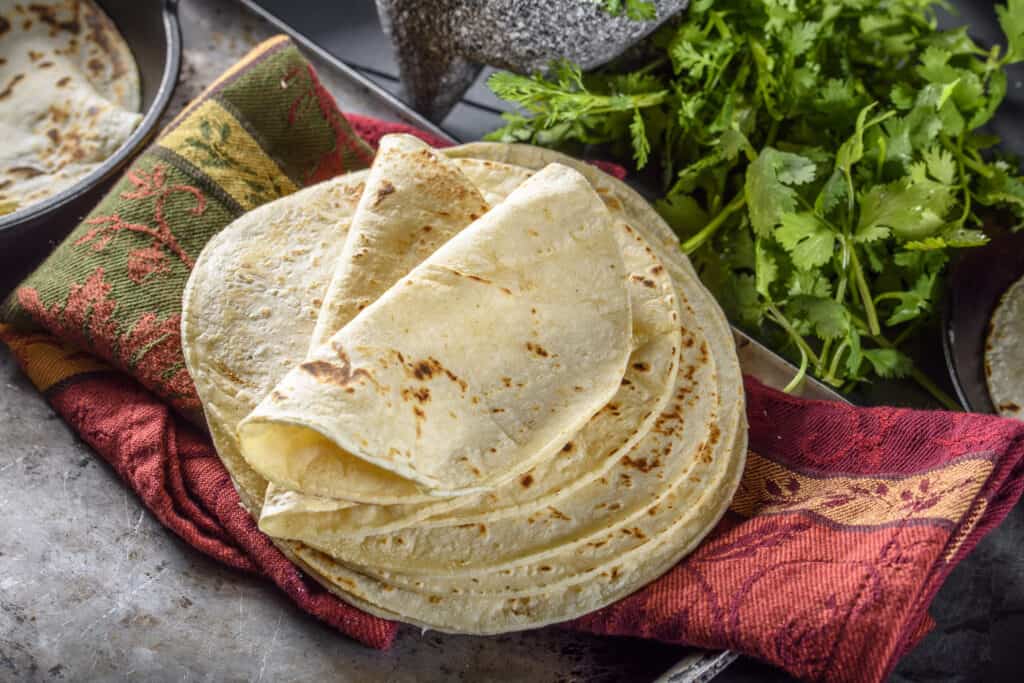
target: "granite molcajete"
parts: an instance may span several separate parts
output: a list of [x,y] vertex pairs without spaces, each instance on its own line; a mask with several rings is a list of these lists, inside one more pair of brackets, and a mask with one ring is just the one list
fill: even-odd
[[391,38],[397,53],[402,84],[413,107],[433,120],[440,121],[468,89],[485,64],[524,73],[544,70],[553,60],[568,59],[587,69],[604,64],[647,35],[674,14],[687,7],[689,0],[655,0],[656,19],[648,21],[632,20],[624,13],[613,17],[595,0],[402,0],[376,0],[382,25]]

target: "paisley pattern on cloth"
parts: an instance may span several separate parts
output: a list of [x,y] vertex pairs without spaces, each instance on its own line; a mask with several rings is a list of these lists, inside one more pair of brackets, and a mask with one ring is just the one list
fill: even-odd
[[[4,305],[0,334],[29,378],[74,431],[111,465],[161,522],[195,548],[234,568],[267,576],[306,611],[372,648],[388,648],[399,626],[365,614],[335,598],[288,561],[247,515],[205,432],[196,394],[182,362],[178,331],[181,295],[190,269],[206,241],[244,211],[334,175],[367,166],[382,133],[410,132],[439,147],[445,143],[404,125],[342,115],[308,63],[283,36],[261,45],[190,104],[121,178],[108,195]],[[740,652],[768,661],[806,680],[881,681],[930,627],[927,606],[950,571],[1010,510],[1024,489],[1024,423],[983,416],[884,408],[867,409],[789,397],[748,379],[746,383],[751,453],[732,511],[700,548],[657,581],[617,603],[568,624],[566,628]],[[621,177],[623,169],[607,164],[605,170]]]

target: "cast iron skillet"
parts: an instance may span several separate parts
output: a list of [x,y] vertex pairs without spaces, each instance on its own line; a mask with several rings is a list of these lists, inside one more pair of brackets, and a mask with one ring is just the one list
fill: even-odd
[[995,409],[988,394],[984,363],[985,346],[991,317],[1002,295],[1009,286],[1024,274],[1024,230],[1016,234],[1001,234],[982,248],[963,250],[951,273],[943,324],[943,346],[952,381],[959,399],[965,408],[973,412],[995,413]]
[[144,117],[132,135],[98,168],[67,189],[44,200],[0,218],[0,297],[2,297],[52,250],[54,246],[86,215],[109,187],[117,173],[148,143],[170,98],[178,75],[181,53],[181,38],[176,13],[177,0],[95,0],[111,18],[131,49],[140,73]]

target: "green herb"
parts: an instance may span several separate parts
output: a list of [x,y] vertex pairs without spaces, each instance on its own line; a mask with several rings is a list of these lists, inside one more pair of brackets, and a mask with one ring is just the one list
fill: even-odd
[[643,21],[656,19],[657,13],[656,6],[652,0],[594,0],[599,3],[604,11],[613,16],[619,16],[624,10],[628,18],[637,21]]
[[[876,377],[913,377],[951,408],[956,405],[923,376],[900,349],[934,310],[951,250],[984,244],[983,219],[995,210],[1009,226],[1024,221],[1024,183],[1015,164],[998,158],[994,138],[977,130],[989,121],[1006,94],[1006,64],[1024,60],[1024,0],[996,8],[1008,43],[983,50],[968,37],[965,29],[938,32],[930,0],[696,0],[688,11],[650,36],[628,60],[585,75],[571,64],[556,64],[550,76],[497,73],[489,82],[495,93],[520,107],[490,139],[527,142],[577,151],[589,144],[661,177],[665,195],[655,206],[679,234],[703,278],[734,319],[801,364],[800,368],[843,390]],[[609,11],[623,9],[622,2],[604,2]]]

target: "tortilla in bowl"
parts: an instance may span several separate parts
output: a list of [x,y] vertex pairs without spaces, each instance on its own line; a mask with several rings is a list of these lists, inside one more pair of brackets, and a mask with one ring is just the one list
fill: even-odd
[[0,134],[6,143],[0,148],[0,215],[24,209],[65,190],[101,166],[130,137],[142,119],[140,77],[132,52],[112,21],[93,0],[53,0],[30,3],[0,0]]

